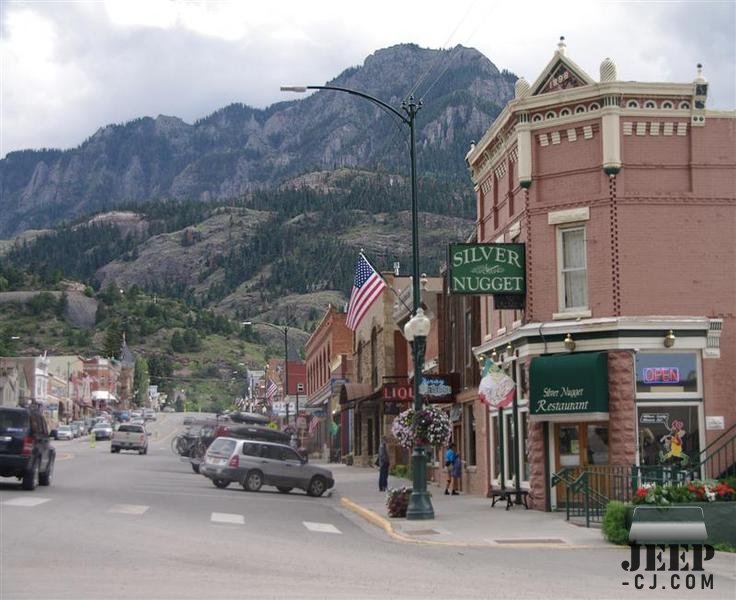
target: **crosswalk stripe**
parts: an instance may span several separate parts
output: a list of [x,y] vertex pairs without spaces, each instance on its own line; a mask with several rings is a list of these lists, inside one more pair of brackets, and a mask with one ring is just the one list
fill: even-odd
[[21,497],[10,500],[4,501],[1,503],[6,506],[11,506],[34,507],[49,501],[49,498],[35,497]]
[[302,524],[309,530],[315,532],[325,533],[342,534],[342,532],[332,524],[327,523],[307,522],[306,521]]
[[118,504],[113,506],[106,512],[113,513],[136,515],[142,515],[151,507],[144,505]]
[[235,524],[244,524],[244,517],[239,514],[213,512],[211,512],[211,521],[213,522]]

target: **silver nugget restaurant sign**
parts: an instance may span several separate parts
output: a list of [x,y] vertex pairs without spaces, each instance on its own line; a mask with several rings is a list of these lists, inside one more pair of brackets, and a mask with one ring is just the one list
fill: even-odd
[[525,294],[525,244],[491,243],[489,244],[449,244],[449,254],[450,292],[456,294]]

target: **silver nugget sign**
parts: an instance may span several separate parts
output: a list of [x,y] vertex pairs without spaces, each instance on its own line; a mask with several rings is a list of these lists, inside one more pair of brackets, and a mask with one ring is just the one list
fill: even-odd
[[449,244],[450,292],[454,294],[525,294],[525,244],[493,243],[489,244]]

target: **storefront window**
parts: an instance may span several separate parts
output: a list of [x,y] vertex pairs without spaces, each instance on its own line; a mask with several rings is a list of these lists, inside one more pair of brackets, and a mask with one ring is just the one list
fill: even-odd
[[520,420],[521,449],[520,453],[522,462],[522,481],[529,481],[530,477],[530,463],[529,454],[528,431],[529,424],[528,411],[524,411],[519,414]]
[[466,464],[470,466],[476,465],[476,426],[472,402],[465,405],[465,421],[463,429],[465,436],[465,456]]
[[698,456],[700,451],[700,428],[699,407],[695,405],[663,405],[638,406],[637,416],[638,420],[639,450],[640,464],[644,466],[660,466],[691,467],[699,462]]
[[580,447],[579,430],[577,425],[560,425],[558,428],[558,438],[559,458],[560,466],[566,467],[571,466],[580,466]]
[[592,465],[601,465],[608,464],[609,460],[609,447],[608,424],[589,424],[587,427],[587,464]]
[[507,467],[506,474],[506,479],[509,480],[515,475],[514,464],[514,448],[515,442],[513,422],[513,414],[509,412],[504,415],[505,459]]
[[501,453],[502,443],[500,427],[500,418],[498,413],[497,413],[491,417],[491,426],[493,433],[493,440],[492,445],[494,461],[493,459],[492,479],[500,479],[502,464],[502,460]]
[[636,353],[636,379],[637,393],[657,394],[670,393],[698,393],[698,374],[697,355],[693,353]]

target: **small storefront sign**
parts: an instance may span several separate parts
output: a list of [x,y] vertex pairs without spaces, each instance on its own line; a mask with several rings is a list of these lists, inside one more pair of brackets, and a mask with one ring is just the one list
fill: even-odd
[[449,263],[450,294],[525,294],[525,244],[449,244]]
[[530,416],[539,420],[602,420],[608,418],[608,385],[607,354],[602,352],[556,355],[536,357],[532,360],[530,371],[531,388],[530,393]]
[[[457,385],[456,381],[457,379],[456,374],[433,374],[429,375],[424,375],[420,384],[419,389],[422,399],[425,404],[439,403],[454,403]],[[384,402],[409,402],[413,401],[413,381],[402,383],[398,383],[392,382],[383,384],[382,397]]]
[[706,430],[725,430],[725,420],[724,416],[706,416],[705,418]]

